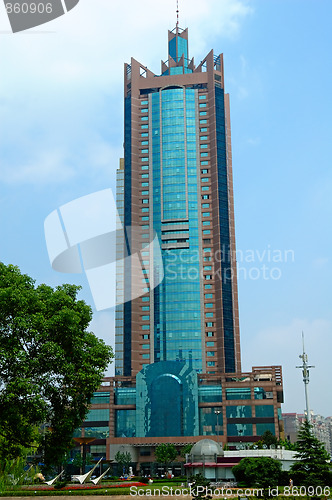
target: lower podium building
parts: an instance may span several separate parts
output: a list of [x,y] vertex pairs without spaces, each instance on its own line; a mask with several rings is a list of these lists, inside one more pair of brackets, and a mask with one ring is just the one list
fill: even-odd
[[[118,376],[105,378],[101,387],[94,395],[91,408],[86,420],[77,432],[84,437],[97,438],[90,445],[90,452],[96,456],[104,456],[108,460],[114,460],[117,452],[130,452],[134,471],[146,474],[157,473],[154,454],[155,447],[161,443],[173,443],[181,454],[182,447],[189,443],[193,444],[207,436],[223,446],[227,444],[230,450],[243,449],[256,442],[268,430],[277,437],[283,437],[283,427],[281,415],[281,404],[283,400],[282,372],[280,366],[254,367],[250,373],[199,374],[184,362],[166,361],[145,366],[135,377]],[[179,473],[182,465],[177,464],[172,472]]]

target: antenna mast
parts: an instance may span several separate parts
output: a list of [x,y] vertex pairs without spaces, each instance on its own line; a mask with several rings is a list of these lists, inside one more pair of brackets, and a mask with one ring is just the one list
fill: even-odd
[[178,31],[179,23],[179,9],[178,0],[177,1],[177,8],[176,13],[177,17],[176,28]]
[[304,334],[302,330],[302,333],[303,354],[299,355],[299,358],[302,359],[302,365],[300,366],[295,367],[298,368],[302,368],[304,387],[305,385],[305,392],[306,414],[306,418],[309,424],[311,421],[311,417],[309,403],[308,389],[309,379],[309,368],[315,368],[315,366],[312,366],[308,365],[308,357],[306,353],[305,354],[304,341]]

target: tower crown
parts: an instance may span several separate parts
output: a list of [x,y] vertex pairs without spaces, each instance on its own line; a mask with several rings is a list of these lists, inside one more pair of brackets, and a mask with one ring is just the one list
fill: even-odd
[[189,60],[188,41],[188,29],[183,29],[179,28],[177,23],[176,27],[172,31],[168,31],[168,60],[166,63],[162,62],[162,74],[165,75],[192,73],[194,69],[194,60]]

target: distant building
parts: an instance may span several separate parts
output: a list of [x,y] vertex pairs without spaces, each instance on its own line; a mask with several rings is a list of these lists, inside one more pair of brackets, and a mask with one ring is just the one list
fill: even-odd
[[[311,423],[313,427],[313,434],[319,441],[323,443],[328,453],[332,455],[332,417],[328,417],[326,418],[320,415],[317,415],[311,412]],[[294,443],[297,441],[298,433],[305,418],[305,414],[289,413],[283,413],[282,416],[284,424],[284,428],[285,438]]]

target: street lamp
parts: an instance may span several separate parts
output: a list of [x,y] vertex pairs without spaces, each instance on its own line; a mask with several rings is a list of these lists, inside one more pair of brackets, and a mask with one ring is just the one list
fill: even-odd
[[219,444],[219,416],[222,412],[222,410],[214,410],[214,412],[217,416],[217,441]]
[[242,449],[242,442],[241,438],[244,431],[242,430],[244,429],[240,429],[238,432],[240,436],[240,444],[239,449]]
[[[216,414],[217,418],[217,442],[219,445],[219,416],[222,412],[222,410],[220,409],[215,409],[214,412]],[[216,481],[218,481],[218,475],[217,456],[216,459]]]

